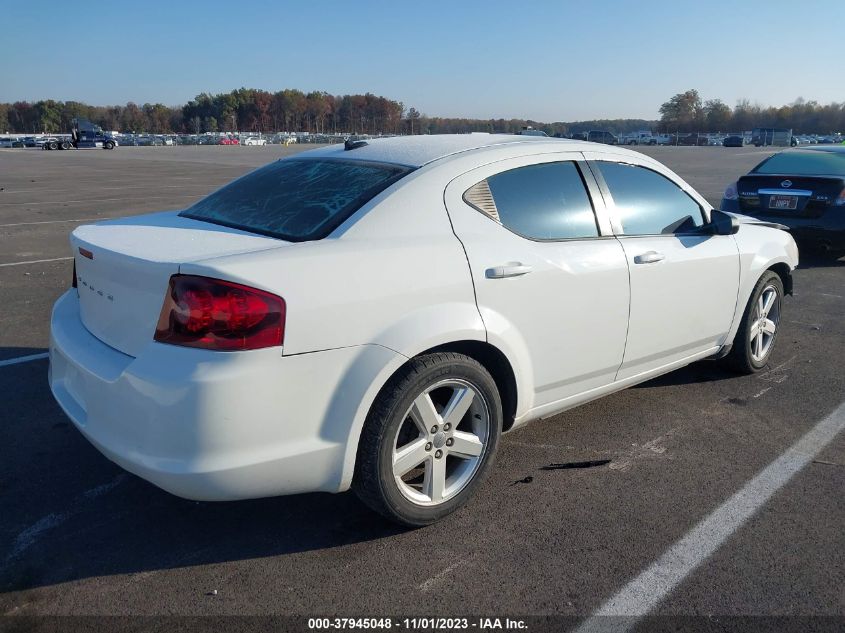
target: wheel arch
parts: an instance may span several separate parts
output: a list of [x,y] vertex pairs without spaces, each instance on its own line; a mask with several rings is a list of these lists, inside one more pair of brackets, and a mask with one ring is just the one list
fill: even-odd
[[346,491],[351,485],[357,461],[358,448],[366,419],[379,396],[394,376],[414,358],[430,353],[449,351],[463,354],[477,361],[491,374],[498,388],[503,407],[503,431],[510,429],[514,422],[520,395],[518,390],[516,373],[511,361],[501,349],[485,341],[466,339],[462,339],[437,344],[410,354],[397,355],[403,362],[392,362],[376,379],[367,392],[367,396],[361,403],[350,429],[346,447],[341,479],[338,491]]
[[734,316],[730,330],[725,339],[725,344],[732,344],[735,338],[750,297],[753,290],[760,277],[767,272],[774,272],[782,281],[785,294],[792,294],[793,290],[792,276],[791,272],[794,267],[792,260],[786,256],[781,256],[764,263],[760,262],[757,266],[754,261],[749,270],[743,274],[741,279]]
[[479,362],[492,376],[497,386],[502,401],[503,415],[503,431],[507,431],[513,426],[516,416],[518,393],[515,372],[507,356],[498,348],[487,342],[467,340],[444,344],[424,351],[419,355],[437,352],[453,352],[465,355]]
[[779,262],[770,266],[767,270],[774,272],[779,276],[782,282],[785,294],[789,295],[793,295],[793,283],[791,270],[788,264],[784,262]]

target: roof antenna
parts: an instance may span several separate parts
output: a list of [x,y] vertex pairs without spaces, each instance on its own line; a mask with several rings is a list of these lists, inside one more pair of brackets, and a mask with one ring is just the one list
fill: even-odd
[[365,140],[356,140],[354,141],[349,138],[346,138],[344,144],[344,150],[347,151],[353,150],[362,147],[369,145]]

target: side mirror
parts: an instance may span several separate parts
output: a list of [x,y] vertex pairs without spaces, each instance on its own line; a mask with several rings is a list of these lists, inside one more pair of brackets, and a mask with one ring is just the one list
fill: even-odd
[[740,224],[737,218],[721,210],[712,209],[710,221],[706,226],[713,235],[732,235],[738,232]]

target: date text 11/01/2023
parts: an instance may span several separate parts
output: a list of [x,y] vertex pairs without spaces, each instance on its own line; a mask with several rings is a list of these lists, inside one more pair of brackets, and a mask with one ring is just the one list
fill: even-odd
[[470,618],[462,617],[452,618],[442,617],[382,618],[308,618],[308,630],[388,630],[392,629],[413,631],[422,630],[465,630],[472,629],[481,631],[504,630],[526,630],[528,626],[524,619],[515,618],[481,617]]

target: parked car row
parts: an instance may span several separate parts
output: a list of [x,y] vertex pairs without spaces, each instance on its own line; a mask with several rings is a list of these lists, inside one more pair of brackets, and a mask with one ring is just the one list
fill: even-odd
[[[283,144],[287,145],[305,141],[306,135],[298,136],[290,134],[263,135],[253,134],[208,134],[198,135],[115,133],[103,133],[114,140],[115,144],[124,147],[152,146],[201,145],[235,145],[258,146],[270,144]],[[63,142],[72,142],[72,135],[66,134],[56,135],[10,136],[0,136],[0,148],[48,148],[54,143],[61,149]],[[313,136],[312,142],[330,142]]]
[[614,145],[632,145],[712,146],[741,147],[745,145],[768,146],[795,146],[813,144],[840,144],[845,142],[845,137],[839,134],[823,135],[793,135],[791,130],[781,130],[774,128],[758,128],[753,131],[740,133],[689,133],[653,134],[649,131],[642,131],[617,135],[605,130],[597,130],[571,134],[568,138]]

